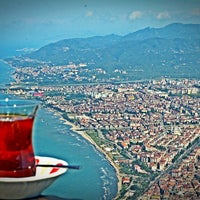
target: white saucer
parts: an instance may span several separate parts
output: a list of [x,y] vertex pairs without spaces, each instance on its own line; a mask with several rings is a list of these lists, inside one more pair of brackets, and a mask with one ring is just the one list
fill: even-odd
[[[3,178],[5,177],[0,178],[0,199],[22,199],[34,197],[39,195],[45,189],[55,181],[60,175],[64,174],[67,170],[66,168],[41,167],[37,167],[36,170],[36,174],[35,176],[19,178]],[[36,160],[38,163],[36,164],[49,164],[56,165],[58,164],[67,165],[68,163],[62,160],[54,158],[48,157],[35,156]]]

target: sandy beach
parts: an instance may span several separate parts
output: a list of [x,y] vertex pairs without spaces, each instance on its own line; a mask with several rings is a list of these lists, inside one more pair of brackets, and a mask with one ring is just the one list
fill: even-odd
[[[114,162],[108,155],[106,151],[105,151],[94,142],[87,134],[83,131],[78,130],[78,127],[77,127],[72,123],[65,119],[61,116],[60,119],[61,120],[67,125],[71,127],[70,129],[80,135],[87,140],[93,145],[94,145],[96,149],[102,153],[114,168],[115,169],[118,180],[118,191],[117,195],[115,199],[116,199],[122,187],[122,177],[119,171],[119,169]],[[57,112],[59,111],[51,110],[52,111],[56,114],[54,115],[59,115],[61,114]]]

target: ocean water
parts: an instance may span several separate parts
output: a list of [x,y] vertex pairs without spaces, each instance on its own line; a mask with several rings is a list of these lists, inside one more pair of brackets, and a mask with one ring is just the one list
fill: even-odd
[[5,86],[3,85],[9,84],[12,79],[11,75],[13,70],[12,68],[11,68],[1,60],[0,61],[0,86]]
[[[36,155],[53,157],[65,160],[72,165],[79,165],[82,167],[78,170],[69,170],[64,175],[60,177],[49,187],[41,194],[45,196],[54,196],[66,199],[102,200],[110,200],[114,198],[117,192],[117,177],[114,169],[101,153],[92,145],[80,135],[70,130],[69,126],[64,124],[64,121],[60,120],[59,116],[42,107],[42,104],[36,116],[33,138],[35,153]],[[0,84],[1,86],[9,83],[10,79],[4,77],[10,74],[11,70],[6,67],[9,67],[0,61]],[[0,94],[2,99],[8,96]]]

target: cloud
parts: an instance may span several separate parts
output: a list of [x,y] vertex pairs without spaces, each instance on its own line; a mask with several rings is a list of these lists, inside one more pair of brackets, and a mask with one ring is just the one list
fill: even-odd
[[200,8],[195,8],[192,12],[193,15],[200,16]]
[[133,11],[129,16],[130,21],[131,20],[134,20],[142,17],[142,12],[140,11]]
[[171,17],[169,13],[166,11],[164,11],[157,14],[157,19],[167,19]]
[[92,17],[93,15],[93,11],[87,11],[86,16],[87,17]]

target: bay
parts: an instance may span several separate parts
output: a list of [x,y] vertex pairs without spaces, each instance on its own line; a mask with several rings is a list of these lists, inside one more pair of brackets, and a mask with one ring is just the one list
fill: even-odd
[[[37,114],[34,129],[33,139],[35,152],[36,155],[53,157],[65,160],[71,165],[80,165],[82,169],[76,170],[68,170],[65,174],[60,177],[49,187],[41,194],[45,196],[54,196],[66,199],[102,200],[110,200],[114,198],[117,192],[117,179],[115,170],[100,152],[89,142],[77,133],[70,130],[70,126],[64,124],[64,121],[60,120],[60,116],[53,113],[47,109],[41,106]],[[11,79],[8,78],[12,70],[4,63],[0,62],[0,86],[8,84]],[[8,96],[2,93],[0,98],[5,98]],[[6,73],[7,78],[4,78]]]

